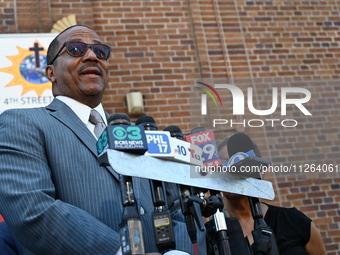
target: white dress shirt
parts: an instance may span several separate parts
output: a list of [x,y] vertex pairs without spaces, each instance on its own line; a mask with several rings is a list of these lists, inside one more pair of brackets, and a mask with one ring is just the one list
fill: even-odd
[[[56,98],[61,101],[68,105],[81,120],[84,123],[94,136],[97,139],[96,135],[94,133],[94,124],[92,124],[89,120],[90,113],[92,108],[77,101],[76,100],[69,97],[63,96],[57,96]],[[101,103],[99,105],[94,108],[93,109],[97,110],[100,114],[101,115],[103,120],[104,120],[105,125],[107,125],[107,121],[106,117],[105,112]]]

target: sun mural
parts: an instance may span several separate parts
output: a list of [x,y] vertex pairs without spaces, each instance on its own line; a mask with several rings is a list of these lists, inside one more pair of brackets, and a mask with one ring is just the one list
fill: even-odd
[[51,89],[51,82],[47,78],[45,74],[45,69],[47,65],[46,57],[47,55],[47,49],[40,45],[38,41],[35,41],[34,45],[28,49],[25,49],[18,46],[17,47],[19,54],[14,56],[6,56],[14,65],[4,68],[0,68],[0,72],[5,72],[10,74],[14,76],[10,83],[8,83],[5,87],[15,86],[19,85],[23,87],[22,95],[30,91],[35,91],[39,97],[43,94],[44,90]]

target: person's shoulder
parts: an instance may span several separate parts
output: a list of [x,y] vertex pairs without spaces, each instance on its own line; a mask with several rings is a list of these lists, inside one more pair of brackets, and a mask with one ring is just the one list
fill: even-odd
[[23,121],[35,116],[42,116],[46,112],[46,108],[44,107],[35,107],[31,108],[15,108],[6,110],[0,114],[0,118],[4,120],[5,121],[7,120],[16,121],[20,118]]
[[32,125],[37,126],[43,125],[43,123],[47,116],[45,107],[37,107],[35,108],[16,108],[6,110],[0,114],[0,118],[1,128],[13,130],[16,129],[24,129],[28,127],[32,127]]
[[4,111],[0,114],[0,116],[13,115],[27,114],[35,112],[40,112],[45,110],[45,107],[33,107],[29,108],[16,108],[8,109]]
[[269,211],[274,211],[278,213],[288,213],[293,214],[297,212],[298,211],[300,211],[295,207],[284,207],[272,205],[265,203],[267,205],[268,209],[268,211],[271,210]]
[[268,206],[268,210],[267,213],[271,215],[275,215],[279,217],[288,217],[292,220],[298,221],[301,219],[305,220],[306,221],[311,221],[304,213],[295,207],[283,207],[266,204]]

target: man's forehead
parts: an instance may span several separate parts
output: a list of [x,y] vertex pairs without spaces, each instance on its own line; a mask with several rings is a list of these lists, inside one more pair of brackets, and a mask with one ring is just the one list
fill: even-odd
[[61,43],[62,42],[73,40],[84,41],[89,40],[95,42],[101,42],[100,38],[97,33],[90,29],[85,27],[75,27],[66,31],[62,34],[61,34],[59,39]]

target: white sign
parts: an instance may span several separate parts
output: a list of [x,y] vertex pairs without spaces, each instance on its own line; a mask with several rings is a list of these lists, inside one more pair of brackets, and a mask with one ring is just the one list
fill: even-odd
[[7,109],[14,108],[24,108],[45,106],[51,102],[53,98],[51,88],[51,83],[45,75],[47,49],[51,41],[55,38],[57,34],[1,34],[0,39],[0,113]]

